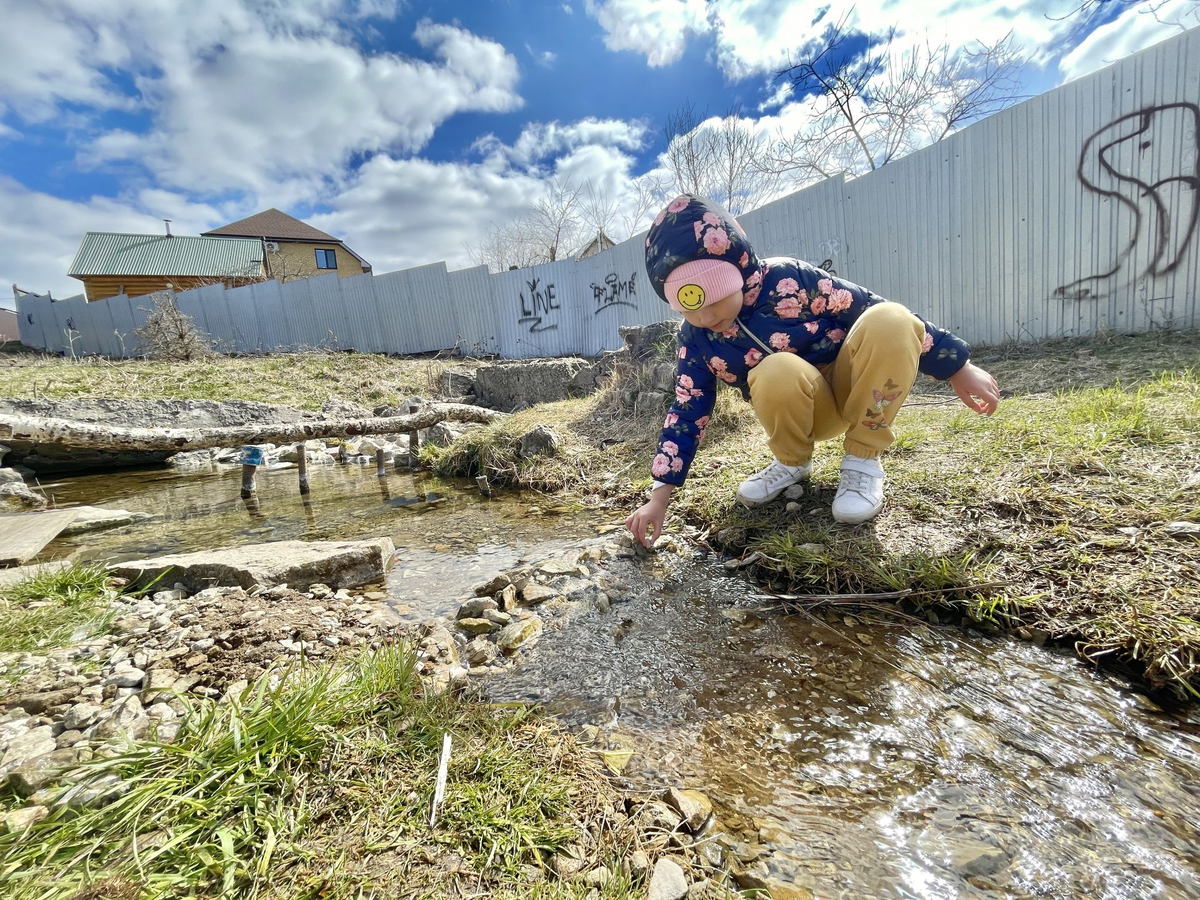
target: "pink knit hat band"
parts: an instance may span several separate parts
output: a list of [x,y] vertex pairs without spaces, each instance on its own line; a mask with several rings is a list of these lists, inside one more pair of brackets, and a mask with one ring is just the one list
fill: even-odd
[[672,271],[665,281],[664,290],[668,304],[678,312],[691,312],[720,301],[734,293],[741,292],[743,287],[742,274],[736,266],[727,261],[708,259],[687,262]]

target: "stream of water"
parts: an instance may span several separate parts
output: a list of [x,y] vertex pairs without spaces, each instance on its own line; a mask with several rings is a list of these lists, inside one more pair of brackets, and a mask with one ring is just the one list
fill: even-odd
[[[733,854],[823,898],[1176,898],[1200,896],[1200,719],[1164,711],[1116,679],[1092,672],[1069,656],[1016,641],[885,616],[819,618],[782,614],[750,584],[727,574],[717,560],[658,554],[647,560],[612,560],[608,572],[620,584],[607,613],[590,612],[562,630],[548,630],[522,664],[485,682],[494,699],[534,701],[599,743],[636,751],[624,775],[634,788],[673,783],[703,790],[714,799],[723,825],[738,837]],[[381,484],[371,469],[337,467],[313,471],[311,504],[297,495],[294,471],[261,471],[257,506],[238,500],[238,472],[229,468],[185,475],[166,470],[74,478],[46,486],[60,504],[93,503],[153,513],[157,518],[121,529],[59,540],[46,549],[46,558],[113,559],[269,540],[391,536],[400,552],[386,588],[416,619],[449,612],[466,589],[525,556],[549,554],[604,529],[603,519],[532,496],[481,499],[475,492],[424,476],[391,475]]]

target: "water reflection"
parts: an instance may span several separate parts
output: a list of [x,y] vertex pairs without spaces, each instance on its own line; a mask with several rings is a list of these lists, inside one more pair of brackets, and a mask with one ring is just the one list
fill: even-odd
[[721,805],[725,824],[770,852],[767,865],[776,878],[810,887],[821,897],[949,898],[1023,896],[1111,898],[1188,896],[1200,879],[1200,744],[1172,717],[1113,680],[1092,673],[1071,658],[1021,643],[905,621],[868,622],[839,615],[831,622],[759,611],[766,601],[743,582],[704,562],[661,559],[613,566],[626,583],[609,614],[591,613],[575,627],[547,633],[528,663],[489,685],[495,698],[537,700],[570,723],[601,725],[603,738],[638,748],[629,775],[639,787],[669,780],[705,790]]

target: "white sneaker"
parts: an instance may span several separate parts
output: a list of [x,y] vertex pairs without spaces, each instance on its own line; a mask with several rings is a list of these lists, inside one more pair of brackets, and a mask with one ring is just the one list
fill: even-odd
[[737,492],[737,500],[747,507],[755,507],[771,502],[785,490],[798,482],[811,476],[812,468],[812,461],[802,466],[788,466],[774,460],[771,464],[742,483]]
[[833,517],[836,521],[849,524],[863,523],[875,517],[883,507],[885,475],[878,458],[868,459],[846,454],[841,465],[841,479],[832,508]]

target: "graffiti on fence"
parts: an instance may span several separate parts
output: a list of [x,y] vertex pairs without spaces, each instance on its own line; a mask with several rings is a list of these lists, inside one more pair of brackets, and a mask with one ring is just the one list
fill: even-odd
[[558,323],[544,321],[561,308],[555,292],[555,285],[551,282],[543,283],[537,276],[526,280],[526,289],[520,293],[520,303],[521,317],[518,321],[519,324],[528,325],[528,332],[535,333],[558,329]]
[[[1200,221],[1200,106],[1189,101],[1151,105],[1116,119],[1093,133],[1083,145],[1076,174],[1086,190],[1117,201],[1132,213],[1131,236],[1105,270],[1056,287],[1054,297],[1081,300],[1100,298],[1139,277],[1154,277],[1169,274],[1178,267]],[[1134,259],[1146,259],[1144,265],[1135,264]]]
[[594,314],[598,315],[602,311],[615,306],[625,306],[634,307],[636,303],[636,270],[626,280],[622,280],[616,273],[609,273],[605,278],[603,284],[591,283],[595,307]]

